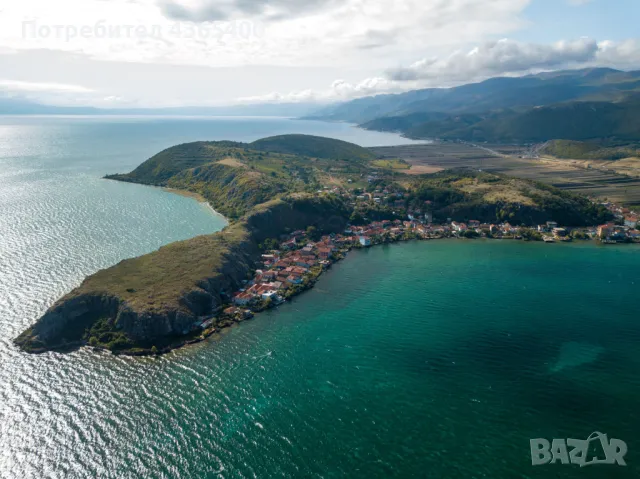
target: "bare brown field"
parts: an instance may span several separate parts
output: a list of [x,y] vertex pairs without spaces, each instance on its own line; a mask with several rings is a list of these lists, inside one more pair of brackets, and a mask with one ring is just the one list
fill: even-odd
[[517,158],[525,149],[517,146],[491,145],[476,146],[452,143],[441,144],[409,145],[371,148],[373,152],[382,157],[400,158],[412,165],[410,172],[416,167],[449,169],[454,168],[471,168],[539,181],[564,189],[590,196],[635,206],[640,205],[640,178],[624,175],[605,168],[596,168],[574,163],[569,160],[539,159]]
[[218,161],[217,163],[232,167],[239,168],[247,168],[247,165],[241,162],[235,158],[229,157]]
[[427,165],[411,165],[410,169],[402,171],[403,173],[413,175],[429,174],[438,172],[444,170],[444,168],[435,166]]

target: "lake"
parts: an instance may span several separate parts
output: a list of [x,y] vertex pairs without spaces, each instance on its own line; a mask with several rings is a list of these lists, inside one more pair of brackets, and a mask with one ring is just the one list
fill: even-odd
[[[307,133],[329,136],[369,146],[408,142],[395,135],[363,131],[349,125],[270,118],[92,118],[0,117],[0,477],[202,478],[207,477],[581,477],[615,477],[637,477],[640,383],[638,300],[640,293],[640,248],[633,246],[597,246],[591,243],[549,245],[503,241],[437,241],[396,244],[353,252],[324,275],[316,287],[293,301],[200,344],[157,358],[128,358],[82,350],[69,354],[26,355],[17,350],[10,341],[88,274],[167,243],[222,229],[225,220],[194,200],[155,188],[101,180],[103,174],[128,171],[163,148],[185,141],[226,139],[248,141],[277,133]],[[586,438],[596,430],[628,442],[627,467],[530,466],[529,438]]]

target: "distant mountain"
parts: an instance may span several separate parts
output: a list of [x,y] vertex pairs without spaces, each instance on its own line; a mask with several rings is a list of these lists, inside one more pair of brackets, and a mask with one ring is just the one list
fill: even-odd
[[18,98],[8,97],[0,97],[0,115],[54,115],[58,114],[77,115],[89,115],[100,114],[101,110],[90,107],[63,107],[41,104]]
[[552,139],[580,140],[625,141],[631,142],[640,139],[640,101],[626,101],[621,103],[601,102],[569,102],[534,108],[521,112],[510,110],[478,117],[478,121],[473,121],[474,116],[452,117],[443,120],[414,125],[402,131],[408,136],[414,138],[439,138],[452,140],[456,139],[481,142],[506,142],[525,143],[542,142]]
[[392,95],[378,95],[324,108],[308,118],[336,121],[358,122],[366,129],[400,132],[411,138],[434,138],[502,142],[535,142],[553,139],[627,141],[640,139],[640,72],[625,72],[604,68],[561,71],[515,78],[493,78],[483,82],[445,89],[427,89]]
[[297,117],[308,114],[318,108],[318,104],[302,103],[288,103],[278,104],[274,103],[237,105],[213,107],[194,107],[154,108],[114,108],[72,107],[49,105],[39,103],[24,99],[11,97],[0,97],[0,115],[147,115],[170,116],[268,116]]
[[621,99],[631,92],[640,92],[640,72],[625,72],[604,68],[560,71],[514,78],[500,77],[452,88],[437,88],[417,90],[398,94],[388,94],[362,98],[323,108],[305,118],[363,123],[382,117],[391,116],[402,116],[417,113],[480,113],[501,109],[528,108],[584,98],[603,100]]

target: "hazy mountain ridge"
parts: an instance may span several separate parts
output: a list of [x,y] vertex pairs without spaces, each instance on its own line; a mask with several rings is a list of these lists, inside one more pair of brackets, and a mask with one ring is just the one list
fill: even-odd
[[497,142],[536,142],[554,139],[584,140],[631,141],[640,139],[640,71],[625,72],[604,68],[560,71],[515,78],[502,77],[446,89],[427,89],[392,95],[382,95],[364,98],[322,109],[310,118],[337,121],[353,121],[368,129],[400,132],[411,138],[434,138]]
[[45,104],[18,97],[0,96],[0,115],[128,115],[163,116],[264,116],[297,117],[311,113],[318,108],[318,104],[304,103],[272,103],[244,104],[224,106],[192,106],[149,108],[127,107],[102,108],[87,106],[62,106]]

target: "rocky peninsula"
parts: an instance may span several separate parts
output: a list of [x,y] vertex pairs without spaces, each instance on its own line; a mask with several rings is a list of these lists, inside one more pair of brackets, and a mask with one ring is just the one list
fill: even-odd
[[263,253],[296,231],[311,231],[319,236],[344,232],[347,225],[363,225],[375,221],[393,221],[440,218],[444,220],[477,218],[483,222],[508,219],[514,224],[533,224],[544,219],[560,218],[564,223],[579,226],[601,223],[609,218],[608,212],[584,198],[528,181],[472,171],[450,171],[429,175],[403,175],[403,160],[381,163],[369,150],[342,141],[302,135],[283,135],[248,144],[232,142],[196,142],[170,148],[149,159],[129,174],[108,176],[112,180],[132,182],[182,190],[201,196],[231,221],[221,232],[167,245],[147,255],[126,260],[90,276],[78,287],[59,300],[30,328],[14,340],[24,351],[35,353],[85,345],[107,349],[119,354],[144,354],[162,352],[199,339],[216,329],[212,318],[234,302],[234,294],[252,278],[258,266],[264,264]]

